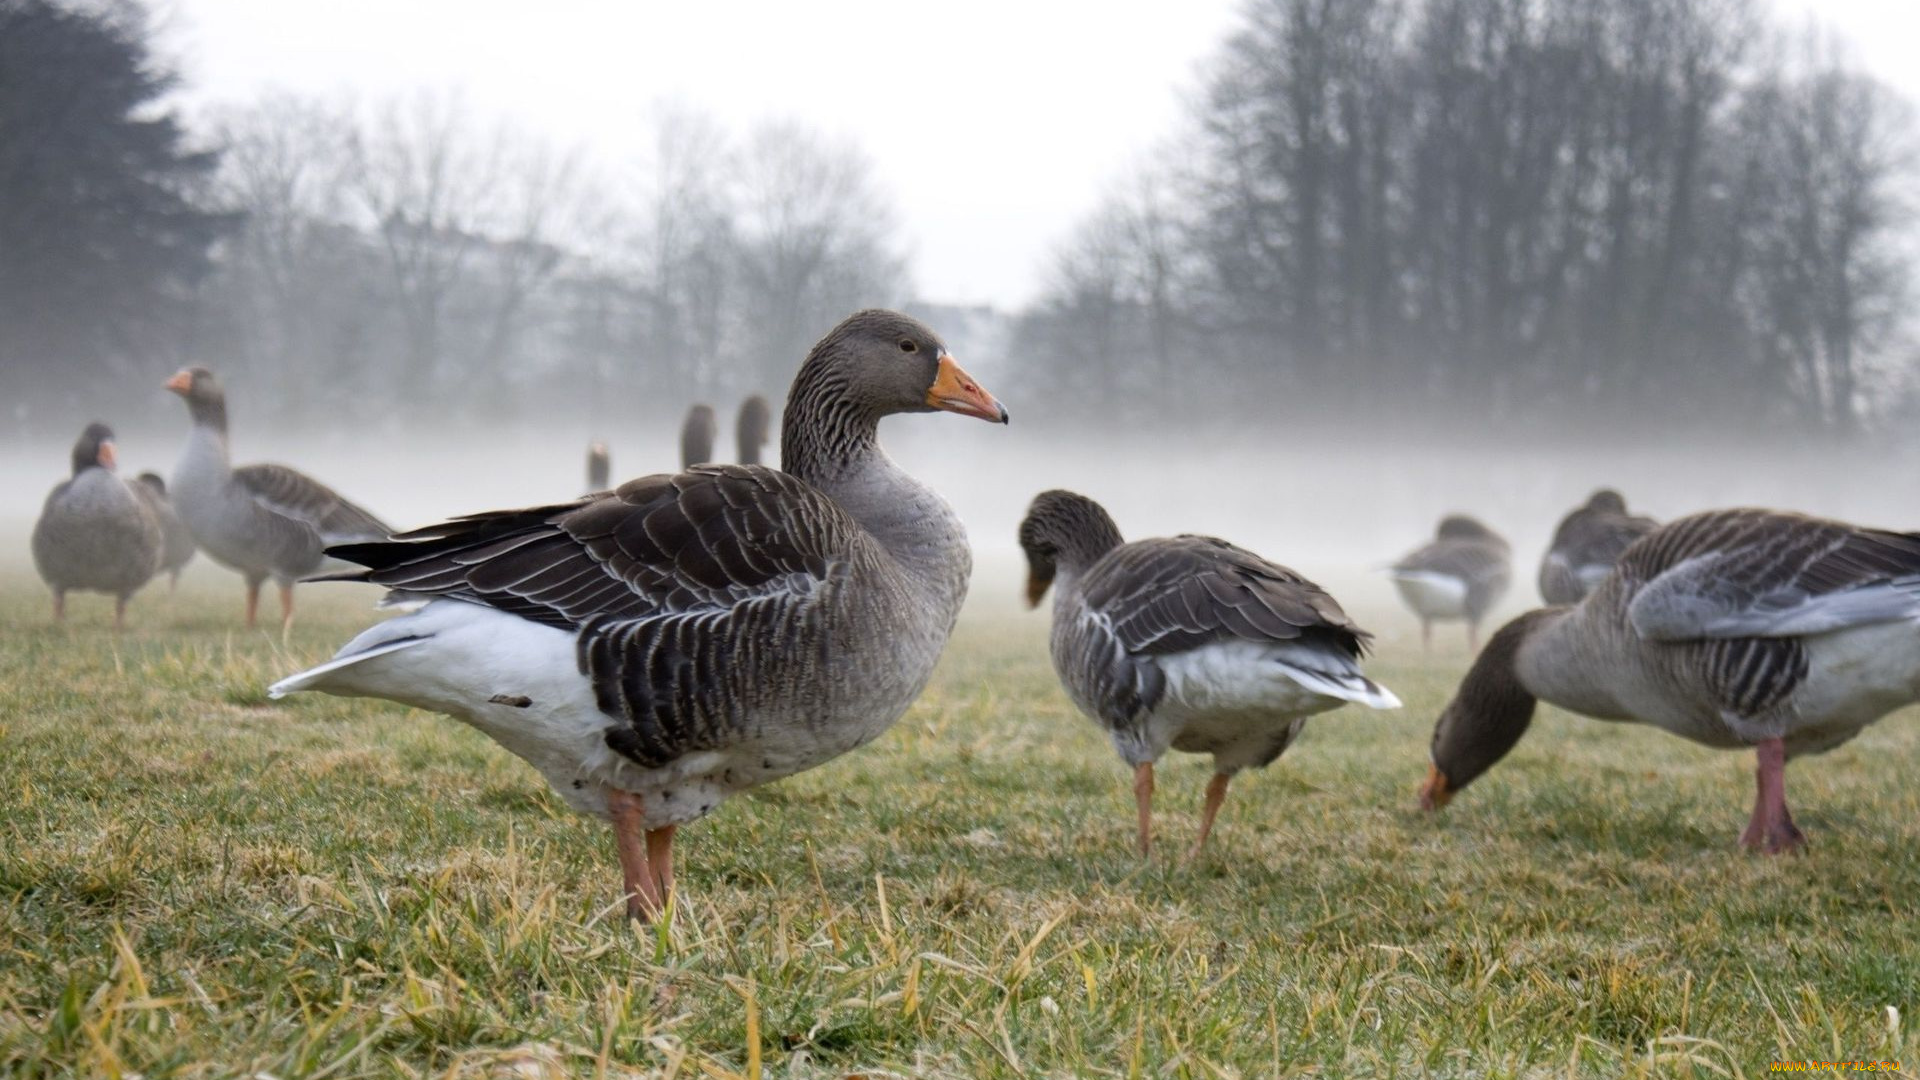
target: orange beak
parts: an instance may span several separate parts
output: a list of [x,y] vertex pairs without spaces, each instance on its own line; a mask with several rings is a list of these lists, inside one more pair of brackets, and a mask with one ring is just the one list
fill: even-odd
[[164,384],[164,388],[177,394],[184,395],[190,392],[192,384],[192,375],[189,370],[181,369]]
[[117,462],[117,457],[114,445],[111,441],[102,441],[99,446],[96,460],[100,466],[111,471],[115,469]]
[[1424,811],[1432,812],[1443,808],[1452,797],[1445,774],[1440,771],[1437,766],[1430,764],[1429,775],[1420,790],[1420,805]]
[[991,394],[987,392],[949,356],[943,353],[939,358],[936,379],[928,391],[925,402],[931,408],[974,417],[991,422],[1006,424],[1009,419],[1007,411]]

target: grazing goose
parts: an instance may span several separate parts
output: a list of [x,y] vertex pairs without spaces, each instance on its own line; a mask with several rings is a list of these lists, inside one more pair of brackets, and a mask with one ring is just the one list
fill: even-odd
[[851,316],[814,346],[795,377],[782,425],[784,470],[717,464],[629,481],[613,491],[557,505],[479,514],[333,553],[369,568],[350,577],[388,586],[396,600],[429,601],[420,611],[376,626],[348,643],[332,661],[271,687],[274,697],[301,690],[387,698],[464,719],[534,766],[573,808],[612,821],[631,917],[659,914],[672,887],[672,840],[676,827],[708,813],[730,794],[816,766],[881,735],[922,691],[952,629],[967,587],[971,561],[962,525],[946,503],[895,465],[879,447],[876,425],[887,414],[944,410],[1004,424],[1007,412],[956,364],[932,330],[906,315],[872,309]]
[[1635,541],[1658,526],[1652,519],[1629,514],[1623,497],[1612,489],[1600,489],[1582,506],[1572,511],[1561,521],[1541,565],[1538,582],[1541,595],[1549,605],[1570,605],[1578,602],[1608,574],[1621,553]]
[[130,596],[152,578],[160,565],[163,543],[160,526],[144,498],[117,476],[113,433],[104,423],[89,423],[72,449],[72,476],[51,491],[31,535],[31,550],[37,571],[51,589],[54,620],[63,621],[67,591],[96,591],[115,596],[114,626],[123,629],[125,610]]
[[587,493],[591,494],[608,490],[610,486],[610,455],[608,447],[603,441],[596,439],[591,441],[587,453]]
[[682,470],[712,461],[717,424],[715,413],[711,406],[704,404],[696,404],[690,408],[682,427],[680,441]]
[[1658,528],[1627,550],[1612,573],[1577,606],[1537,609],[1496,632],[1436,725],[1422,804],[1436,809],[1508,753],[1527,729],[1538,698],[1597,719],[1640,721],[1711,747],[1757,750],[1757,796],[1741,845],[1776,853],[1804,843],[1785,805],[1783,767],[1787,758],[1831,750],[1894,709],[1920,700],[1920,534],[1879,531],[1790,513],[1745,509],[1699,513]]
[[1421,619],[1423,651],[1431,649],[1431,624],[1436,621],[1465,620],[1470,653],[1478,648],[1478,627],[1485,614],[1506,593],[1510,578],[1510,550],[1507,542],[1478,520],[1464,515],[1449,515],[1439,522],[1434,540],[1404,557],[1391,567],[1392,578],[1405,604]]
[[1028,602],[1036,607],[1051,584],[1057,585],[1050,644],[1055,670],[1077,707],[1107,730],[1120,757],[1134,769],[1140,853],[1149,854],[1153,765],[1169,748],[1213,755],[1215,772],[1207,790],[1200,829],[1188,858],[1201,854],[1233,775],[1245,767],[1265,767],[1280,756],[1303,729],[1307,717],[1352,702],[1379,709],[1400,707],[1399,699],[1361,674],[1359,663],[1371,636],[1354,625],[1331,596],[1297,573],[1217,538],[1190,535],[1126,542],[1102,506],[1072,491],[1052,490],[1036,496],[1017,534],[1029,564]]
[[191,534],[174,509],[168,496],[163,478],[154,472],[142,472],[136,478],[136,490],[144,496],[161,529],[163,540],[163,551],[159,570],[168,573],[170,591],[177,590],[178,577],[185,565],[190,561],[197,550]]
[[765,398],[756,394],[748,397],[742,402],[737,418],[736,433],[739,463],[745,465],[761,465],[761,450],[767,442],[770,419],[770,406]]
[[293,621],[293,583],[324,568],[323,550],[327,545],[385,538],[392,530],[370,513],[296,470],[277,464],[230,466],[227,411],[223,389],[210,371],[197,367],[179,371],[164,385],[186,401],[193,423],[187,447],[174,473],[171,493],[175,508],[196,543],[211,559],[242,574],[247,586],[246,626],[255,626],[261,584],[271,576],[279,585],[283,629]]

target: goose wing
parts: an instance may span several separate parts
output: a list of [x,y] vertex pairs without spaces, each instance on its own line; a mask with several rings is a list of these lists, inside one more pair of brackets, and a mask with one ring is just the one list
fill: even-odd
[[342,577],[380,584],[410,598],[444,597],[486,606],[579,634],[578,657],[602,711],[619,722],[607,737],[610,747],[652,768],[689,753],[725,746],[752,721],[739,706],[748,689],[830,665],[834,640],[850,614],[840,602],[853,570],[880,565],[878,544],[841,507],[800,479],[760,467],[708,466],[678,474],[649,476],[574,502],[472,515],[396,536],[390,541],[333,547],[328,553],[368,568]]
[[1743,638],[1795,638],[1880,622],[1920,617],[1920,535],[1855,527],[1844,523],[1767,510],[1730,510],[1693,515],[1656,530],[1626,552],[1617,569],[1630,593],[1628,617],[1640,637],[1659,642]]
[[346,499],[330,488],[291,468],[275,464],[257,464],[235,468],[232,472],[235,482],[259,505],[274,514],[303,523],[317,533],[324,545],[385,538],[392,533],[392,529],[369,512]]
[[1410,553],[1394,564],[1391,570],[1398,574],[1435,574],[1454,577],[1471,584],[1480,585],[1495,581],[1508,572],[1508,555],[1493,543],[1459,539],[1441,539],[1428,544]]
[[1215,537],[1185,535],[1122,545],[1089,570],[1080,587],[1089,614],[1078,631],[1076,664],[1098,675],[1082,682],[1094,691],[1100,713],[1111,722],[1128,722],[1154,707],[1166,691],[1166,676],[1155,660],[1234,640],[1276,646],[1303,684],[1334,696],[1383,701],[1391,698],[1359,674],[1358,664],[1372,636],[1355,625],[1331,596],[1300,574]]

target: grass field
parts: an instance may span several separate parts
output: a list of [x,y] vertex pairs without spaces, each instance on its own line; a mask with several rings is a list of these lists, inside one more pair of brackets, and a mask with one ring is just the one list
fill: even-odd
[[[310,696],[270,703],[267,683],[325,655],[371,618],[366,590],[307,586],[292,637],[240,631],[238,580],[203,570],[177,598],[155,588],[135,602],[131,632],[115,639],[101,598],[79,598],[72,626],[51,627],[38,583],[17,573],[0,580],[0,1072],[10,1076],[291,1077],[801,1076],[1754,1075],[1781,1059],[1920,1061],[1920,725],[1905,715],[1789,772],[1789,794],[1812,848],[1805,857],[1759,860],[1732,850],[1751,800],[1751,758],[1547,711],[1513,756],[1433,820],[1413,807],[1431,722],[1465,662],[1458,650],[1423,662],[1399,628],[1370,669],[1408,702],[1401,714],[1330,713],[1274,768],[1236,782],[1210,856],[1190,869],[1176,859],[1195,829],[1206,764],[1177,754],[1161,768],[1156,857],[1144,864],[1133,854],[1128,780],[1108,746],[1059,693],[1045,656],[1045,618],[986,609],[965,619],[929,693],[882,741],[828,766],[731,802],[681,835],[679,910],[659,933],[621,920],[609,830],[567,811],[530,769],[459,723],[382,704]],[[1382,610],[1362,620],[1389,628],[1405,619]]]

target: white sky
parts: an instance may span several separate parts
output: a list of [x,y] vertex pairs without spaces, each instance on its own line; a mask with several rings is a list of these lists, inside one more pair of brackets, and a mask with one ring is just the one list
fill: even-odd
[[[763,117],[794,117],[861,143],[899,207],[920,294],[928,300],[1018,306],[1036,292],[1049,250],[1113,182],[1176,130],[1199,65],[1232,24],[1239,0],[1148,0],[1123,5],[1089,0],[971,0],[932,4],[898,0],[815,0],[811,3],[581,0],[349,0],[297,5],[265,0],[171,0],[168,20],[195,102],[245,100],[268,88],[366,97],[459,87],[475,115],[500,114],[565,146],[578,146],[609,171],[635,165],[646,148],[645,117],[655,102],[672,98],[708,110],[736,131]],[[1920,98],[1920,0],[1775,0],[1781,13],[1797,21],[1813,10],[1852,40],[1866,66]]]

